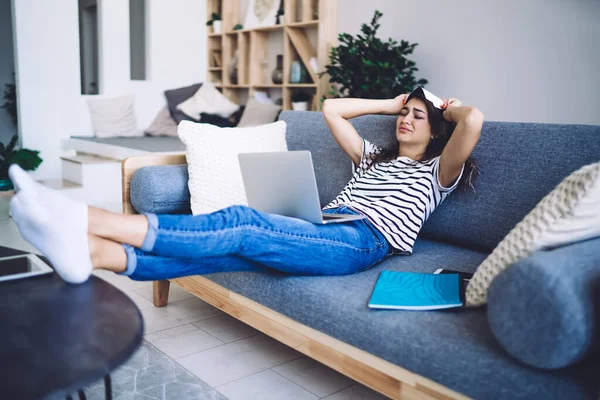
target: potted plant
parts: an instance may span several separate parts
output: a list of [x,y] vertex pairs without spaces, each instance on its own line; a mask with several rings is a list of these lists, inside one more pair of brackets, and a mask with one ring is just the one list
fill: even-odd
[[211,19],[207,22],[207,26],[212,26],[213,28],[213,33],[218,34],[222,33],[222,22],[221,17],[219,13],[213,12],[211,16]]
[[1,143],[0,144],[0,191],[5,191],[14,189],[13,185],[9,177],[8,172],[9,166],[14,163],[18,165],[25,170],[34,170],[41,164],[42,160],[39,156],[39,151],[37,151],[26,149],[15,149],[18,139],[18,135],[15,134],[7,146]]
[[310,93],[303,91],[297,91],[292,94],[291,98],[292,104],[292,109],[298,111],[308,111],[308,102],[312,99],[312,95]]
[[339,39],[340,45],[333,48],[330,53],[330,63],[320,75],[328,74],[333,88],[330,93],[333,97],[346,97],[372,99],[390,99],[404,93],[409,93],[417,86],[425,85],[429,82],[424,79],[416,79],[414,73],[418,70],[415,63],[406,57],[412,54],[417,43],[412,44],[403,40],[399,43],[390,38],[385,42],[375,36],[380,25],[378,22],[383,14],[376,10],[370,25],[362,24],[361,33],[354,37],[346,33],[340,34]]
[[285,22],[284,13],[284,7],[283,0],[280,3],[279,8],[276,15],[276,25],[282,24]]

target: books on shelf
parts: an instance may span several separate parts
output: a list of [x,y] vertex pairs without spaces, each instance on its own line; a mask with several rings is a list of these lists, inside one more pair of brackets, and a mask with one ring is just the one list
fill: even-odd
[[222,54],[221,50],[217,49],[213,49],[211,52],[211,58],[210,62],[212,67],[222,67]]

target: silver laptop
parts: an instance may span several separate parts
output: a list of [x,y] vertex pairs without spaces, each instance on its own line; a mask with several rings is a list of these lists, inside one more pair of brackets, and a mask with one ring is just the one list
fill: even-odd
[[242,153],[238,155],[245,190],[249,206],[265,213],[276,214],[302,219],[317,224],[325,224],[345,222],[366,218],[362,215],[326,214],[321,211],[315,175],[310,151],[288,151],[286,152],[251,153]]

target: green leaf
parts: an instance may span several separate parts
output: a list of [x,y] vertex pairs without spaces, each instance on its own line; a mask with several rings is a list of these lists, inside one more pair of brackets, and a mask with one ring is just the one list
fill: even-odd
[[39,156],[39,151],[35,151],[26,149],[21,149],[14,153],[11,158],[6,160],[9,165],[15,163],[19,165],[22,168],[27,171],[31,170],[35,170],[42,162],[42,160]]
[[12,138],[7,147],[6,146],[6,151],[7,153],[13,151],[14,147],[15,147],[18,140],[18,136],[16,133]]

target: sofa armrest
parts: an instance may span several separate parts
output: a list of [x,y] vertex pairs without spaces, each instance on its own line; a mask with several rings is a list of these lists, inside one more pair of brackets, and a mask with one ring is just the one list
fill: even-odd
[[488,293],[488,319],[492,331],[502,346],[512,355],[526,364],[539,368],[552,369],[567,367],[597,354],[600,349],[600,237],[549,250],[539,251],[527,258],[516,263],[504,271],[493,280]]
[[123,212],[127,214],[132,214],[137,213],[131,205],[130,186],[132,177],[135,171],[143,167],[150,166],[173,165],[178,165],[187,164],[185,153],[178,153],[174,154],[167,154],[131,157],[127,158],[122,161],[122,190]]

